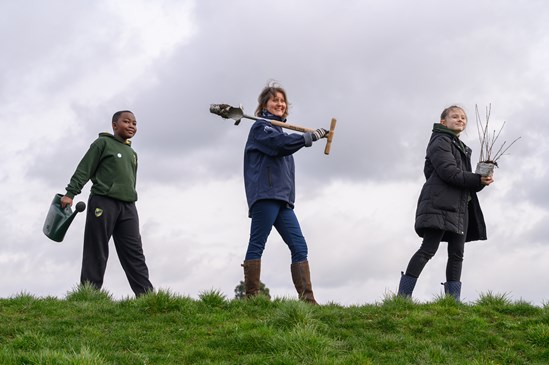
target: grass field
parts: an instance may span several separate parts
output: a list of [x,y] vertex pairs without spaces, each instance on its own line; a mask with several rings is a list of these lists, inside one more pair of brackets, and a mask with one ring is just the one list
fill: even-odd
[[335,304],[312,306],[295,300],[260,297],[248,300],[230,300],[217,291],[203,292],[197,300],[162,291],[135,299],[113,300],[108,292],[94,290],[88,287],[77,287],[63,299],[48,297],[40,298],[24,293],[0,301],[0,364],[316,364],[549,364],[549,305],[535,306],[525,302],[510,302],[505,295],[485,294],[474,304],[459,304],[448,298],[441,298],[429,303],[418,303],[398,297],[389,297],[377,304],[346,307]]

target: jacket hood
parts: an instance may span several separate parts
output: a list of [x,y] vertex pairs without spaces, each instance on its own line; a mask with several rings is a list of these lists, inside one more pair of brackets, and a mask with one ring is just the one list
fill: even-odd
[[472,152],[471,149],[462,142],[458,135],[444,125],[439,123],[434,123],[432,131],[434,133],[441,133],[446,134],[451,136],[454,142],[462,152],[466,155],[470,156],[471,152]]
[[131,147],[131,140],[124,140],[108,132],[103,132],[99,133],[100,138],[101,137],[107,137],[115,140],[124,144],[130,145]]
[[456,133],[449,129],[444,125],[440,123],[434,123],[432,132],[434,132],[445,133],[455,137],[459,137]]

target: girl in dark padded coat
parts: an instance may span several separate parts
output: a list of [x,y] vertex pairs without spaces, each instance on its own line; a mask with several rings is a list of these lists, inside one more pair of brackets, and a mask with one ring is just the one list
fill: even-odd
[[412,257],[405,272],[401,277],[398,294],[404,296],[411,296],[417,280],[427,262],[435,255],[441,241],[448,242],[448,259],[446,271],[445,293],[451,295],[459,302],[461,291],[461,274],[465,242],[487,239],[484,219],[476,193],[494,181],[491,176],[484,177],[471,172],[471,150],[459,138],[460,133],[464,130],[467,124],[467,118],[463,108],[456,106],[451,106],[442,111],[440,123],[435,123],[427,149],[424,170],[426,180],[420,195],[416,212],[415,229],[418,235],[424,239],[418,251]]

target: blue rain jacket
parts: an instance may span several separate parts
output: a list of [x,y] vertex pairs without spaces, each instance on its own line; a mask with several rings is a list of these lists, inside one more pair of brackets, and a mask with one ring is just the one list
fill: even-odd
[[[284,201],[293,209],[295,198],[295,166],[292,154],[304,147],[312,146],[312,133],[285,133],[281,127],[273,125],[268,121],[259,119],[253,124],[250,130],[244,153],[244,177],[247,200],[249,210],[257,200],[272,199]],[[286,120],[271,114],[264,110],[259,117],[263,118],[285,122]]]

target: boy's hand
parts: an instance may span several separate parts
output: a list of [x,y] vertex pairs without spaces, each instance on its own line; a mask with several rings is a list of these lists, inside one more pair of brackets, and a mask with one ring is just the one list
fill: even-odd
[[326,137],[329,132],[329,131],[323,128],[320,128],[313,132],[312,133],[312,140],[315,141],[316,141],[322,138]]
[[73,203],[73,199],[72,199],[65,195],[60,199],[61,207],[64,208],[68,205],[70,207],[71,207]]

